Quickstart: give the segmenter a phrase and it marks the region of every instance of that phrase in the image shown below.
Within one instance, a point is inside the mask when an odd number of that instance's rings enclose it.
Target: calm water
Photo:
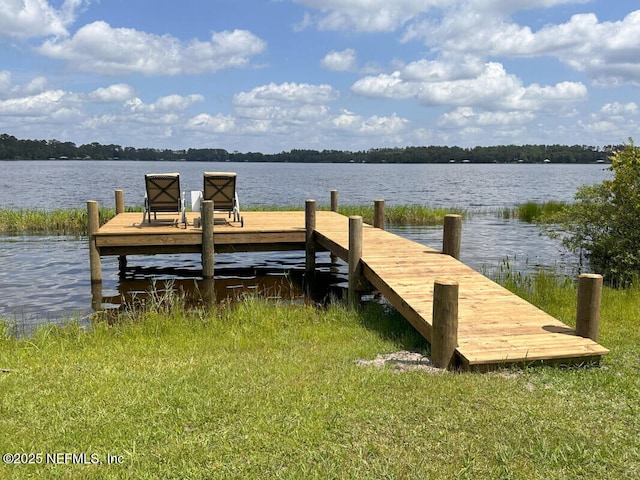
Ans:
[[[13,162],[0,161],[0,206],[53,209],[60,207],[86,207],[86,200],[95,200],[104,205],[114,205],[114,189],[124,189],[126,204],[142,206],[144,197],[144,173],[180,172],[183,191],[202,190],[202,171],[234,171],[238,173],[238,189],[241,203],[267,205],[303,205],[305,199],[312,198],[328,205],[330,189],[338,189],[341,203],[360,204],[383,198],[389,204],[417,203],[432,206],[487,208],[509,207],[526,201],[571,200],[578,185],[600,182],[611,174],[601,165],[455,164],[431,165],[345,164],[219,163],[179,162],[129,162],[35,161]]]
[[[182,191],[201,190],[202,171],[234,171],[238,173],[238,188],[241,204],[264,205],[303,205],[305,199],[314,198],[320,204],[329,204],[329,190],[338,189],[341,204],[363,204],[382,198],[389,204],[424,204],[434,207],[462,207],[474,212],[463,224],[462,260],[475,268],[492,273],[507,256],[515,268],[525,270],[549,266],[567,271],[575,268],[575,259],[565,254],[558,243],[540,235],[536,226],[501,218],[498,210],[528,201],[572,200],[578,186],[600,182],[611,174],[603,165],[484,165],[462,164],[426,165],[215,163],[154,162],[0,161],[0,206],[14,208],[86,208],[86,200],[96,200],[103,206],[114,206],[114,189],[124,189],[126,205],[142,205],[144,196],[144,173],[180,172]],[[57,321],[73,314],[83,316],[91,312],[87,238],[55,236],[0,235],[0,316],[24,324]],[[216,255],[217,293],[258,288],[286,297],[304,261],[304,254],[296,252],[281,252],[269,254]],[[183,289],[192,287],[200,269],[199,255],[176,255],[153,257],[130,257],[127,279],[119,279],[117,258],[103,257],[103,296],[117,302],[121,296],[143,296],[152,278],[161,283],[167,279]],[[441,248],[442,228],[401,227],[394,232],[434,248]],[[328,257],[318,259],[326,272],[330,269]]]

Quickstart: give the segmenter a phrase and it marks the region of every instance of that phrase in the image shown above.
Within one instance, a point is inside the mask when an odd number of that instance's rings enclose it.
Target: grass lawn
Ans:
[[[600,342],[612,350],[598,368],[525,367],[486,374],[433,373],[356,365],[356,361],[399,350],[428,351],[428,345],[395,313],[375,304],[358,311],[339,306],[319,307],[275,304],[252,297],[222,309],[184,312],[179,305],[129,314],[112,326],[97,320],[89,333],[73,325],[63,329],[44,328],[29,340],[0,336],[0,453],[42,453],[42,465],[0,465],[0,478],[280,478],[553,479],[640,478],[640,328],[640,289],[622,291],[604,289]],[[575,311],[575,288],[568,282],[511,277],[501,280],[570,325]],[[58,453],[85,454],[76,465],[71,458],[45,456]],[[120,458],[121,463],[107,464],[107,455]]]

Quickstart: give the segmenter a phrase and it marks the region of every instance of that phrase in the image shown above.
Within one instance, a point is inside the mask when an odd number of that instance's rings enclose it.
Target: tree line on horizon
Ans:
[[[219,162],[279,162],[302,163],[448,163],[452,162],[485,163],[587,163],[608,162],[612,153],[625,147],[621,145],[610,145],[602,147],[582,145],[524,145],[478,146],[471,148],[452,146],[411,146],[400,148],[373,148],[368,150],[354,151],[298,149],[274,154],[231,152],[223,149],[207,148],[191,148],[184,150],[124,147],[113,144],[105,145],[95,142],[78,146],[74,143],[55,140],[22,140],[7,134],[0,134],[0,160],[54,160],[65,159],[90,160],[179,161]]]

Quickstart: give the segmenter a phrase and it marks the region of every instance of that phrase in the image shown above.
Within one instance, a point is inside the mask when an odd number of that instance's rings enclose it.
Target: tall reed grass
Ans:
[[[63,234],[83,234],[87,232],[87,209],[58,209],[52,210],[0,208],[0,232],[29,232]],[[99,220],[102,225],[115,216],[115,208],[99,207]],[[141,211],[140,207],[134,207],[126,211]]]
[[[554,200],[543,202],[537,202],[529,201],[512,208],[506,208],[501,210],[503,218],[515,218],[524,222],[533,223],[544,221],[545,218],[549,218],[553,215],[561,212],[567,208],[568,203]]]
[[[466,215],[467,211],[456,207],[448,209],[444,208],[434,208],[423,205],[385,205],[385,221],[392,225],[417,226],[426,226],[439,225],[443,224],[445,215],[452,213]],[[374,205],[340,205],[337,212],[346,216],[351,216],[355,215],[362,216],[365,223],[373,224],[374,215]],[[249,205],[243,209],[249,211],[295,211],[304,210],[304,206],[297,205],[281,206],[263,206]],[[317,208],[320,210],[329,210],[328,206],[321,205]]]

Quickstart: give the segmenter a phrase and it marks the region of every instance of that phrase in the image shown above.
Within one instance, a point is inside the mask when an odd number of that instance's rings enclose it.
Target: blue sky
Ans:
[[[635,0],[283,0],[0,0],[0,132],[24,138],[159,148],[222,148],[232,151],[273,153],[299,148],[353,150],[420,145],[572,144],[603,146],[640,138],[640,4]]]

